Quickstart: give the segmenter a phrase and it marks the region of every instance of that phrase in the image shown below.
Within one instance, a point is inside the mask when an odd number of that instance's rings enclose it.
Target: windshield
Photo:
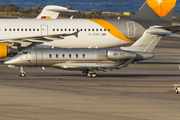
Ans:
[[[25,54],[31,54],[31,52],[29,51],[22,51],[18,53],[18,55]]]

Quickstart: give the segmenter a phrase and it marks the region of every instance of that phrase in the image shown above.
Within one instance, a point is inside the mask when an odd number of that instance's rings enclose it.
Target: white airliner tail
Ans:
[[[156,46],[162,37],[163,36],[167,35],[171,35],[172,33],[169,31],[163,29],[159,29],[155,27],[150,27],[152,28],[147,29],[144,33],[141,38],[140,38],[132,45],[128,47],[121,47],[122,50],[132,51],[139,52],[152,52],[153,50]]]
[[[45,7],[42,11],[36,18],[37,19],[57,19],[58,16],[61,11],[73,12],[77,12],[77,10],[69,10],[65,7],[52,5],[49,5]]]

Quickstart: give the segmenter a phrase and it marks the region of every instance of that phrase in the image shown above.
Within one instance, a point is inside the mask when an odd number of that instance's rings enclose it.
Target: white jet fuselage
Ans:
[[[1,23],[0,28],[0,40],[6,40],[10,42],[14,42],[21,43],[23,46],[23,42],[26,43],[39,42],[37,38],[41,36],[43,37],[43,39],[53,40],[49,42],[42,42],[45,44],[58,47],[67,48],[100,48],[117,46],[122,45],[129,43],[132,43],[139,38],[142,34],[144,30],[144,28],[136,22],[128,20],[112,20],[90,19],[61,19],[51,20],[31,19],[1,19],[0,22]],[[59,37],[46,37],[49,35],[57,35],[60,34]],[[77,36],[73,35],[67,35],[77,32],[78,30]],[[136,31],[138,30],[139,32]]]

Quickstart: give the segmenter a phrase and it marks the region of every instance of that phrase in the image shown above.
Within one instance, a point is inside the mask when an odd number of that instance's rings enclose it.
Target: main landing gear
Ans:
[[[86,74],[87,77],[91,77],[95,78],[97,75],[97,74],[91,71],[87,71]]]
[[[26,77],[26,75],[24,71],[23,67],[20,67],[20,73],[22,73],[18,76],[21,77]]]

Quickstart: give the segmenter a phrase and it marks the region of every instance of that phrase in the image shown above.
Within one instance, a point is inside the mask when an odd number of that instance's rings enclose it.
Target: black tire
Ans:
[[[19,77],[25,77],[27,76],[23,73],[24,74],[20,74]]]
[[[175,92],[176,92],[177,95],[179,92],[177,87]]]
[[[98,75],[95,73],[93,73],[92,76],[94,78]]]

